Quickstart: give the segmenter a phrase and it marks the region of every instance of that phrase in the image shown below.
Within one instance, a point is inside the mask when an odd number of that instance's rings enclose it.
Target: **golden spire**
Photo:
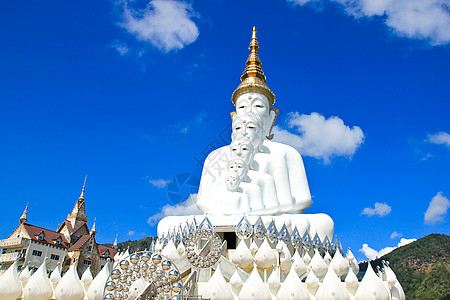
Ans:
[[[86,174],[85,178],[81,194],[80,195],[79,200],[84,200],[84,194],[86,182],[87,176]]]
[[[271,106],[275,103],[275,96],[266,83],[266,77],[262,69],[262,65],[258,54],[259,46],[256,35],[256,29],[257,28],[253,27],[252,32],[252,38],[249,47],[250,53],[246,62],[246,66],[244,71],[241,77],[241,83],[233,93],[232,98],[233,105],[235,104],[238,97],[243,94],[250,92],[256,92],[265,95],[268,99]]]
[[[96,232],[96,218],[94,218],[94,222],[92,228],[90,232],[91,234],[95,232]]]
[[[256,77],[260,79],[265,83],[266,79],[266,78],[262,69],[261,66],[262,65],[258,54],[259,47],[258,42],[256,36],[256,29],[254,26],[252,32],[252,37],[249,48],[250,52],[246,63],[246,67],[242,75],[241,76],[241,81],[242,81],[249,77]]]
[[[116,249],[118,248],[117,239],[117,233],[113,244],[113,248]]]
[[[22,215],[19,220],[21,224],[27,222],[27,216],[29,203],[27,203],[26,207]]]
[[[73,219],[75,223],[75,219],[79,219],[83,221],[87,221],[88,218],[85,214],[85,202],[84,195],[87,177],[87,175],[86,175],[81,193],[73,209],[71,214],[69,214],[67,218],[69,219]],[[75,227],[73,223],[72,225],[74,227]]]

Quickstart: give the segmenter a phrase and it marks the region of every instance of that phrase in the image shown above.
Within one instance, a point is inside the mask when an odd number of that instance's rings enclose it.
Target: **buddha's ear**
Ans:
[[[268,126],[266,134],[266,138],[270,140],[273,139],[274,135],[272,134],[271,133],[273,127],[277,118],[279,111],[279,109],[273,108],[275,109],[271,109],[269,116],[269,124],[271,124],[272,125]]]
[[[230,116],[233,121],[234,116],[236,115],[236,111],[232,112],[230,112]]]

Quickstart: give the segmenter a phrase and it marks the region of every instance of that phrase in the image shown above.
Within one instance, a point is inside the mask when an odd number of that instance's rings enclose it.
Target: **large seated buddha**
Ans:
[[[275,102],[275,95],[266,84],[266,80],[257,51],[259,47],[254,29],[250,49],[251,53],[248,58],[245,69],[241,77],[242,82],[234,92],[232,96],[232,101],[235,106],[235,112],[231,113],[233,121],[231,145],[220,148],[212,152],[205,161],[202,174],[197,204],[200,210],[213,215],[222,214],[228,215],[233,214],[277,215],[285,213],[301,213],[311,205],[311,197],[302,158],[296,150],[287,145],[270,141],[273,137],[271,131],[278,113],[277,109],[272,108]],[[247,170],[244,178],[240,178],[239,187],[233,189],[227,188],[227,183],[232,177],[229,171],[229,162],[244,155],[248,156],[246,163]],[[246,144],[245,140],[252,144],[252,153],[247,153],[251,148],[247,145],[243,151],[241,144]]]
[[[232,101],[236,110],[231,113],[232,121],[232,140],[231,144],[212,151],[205,160],[196,204],[201,211],[206,214],[214,226],[225,228],[235,226],[244,213],[249,216],[260,216],[267,225],[273,218],[280,227],[284,224],[292,230],[296,226],[300,232],[308,231],[314,235],[316,231],[322,239],[327,235],[331,241],[334,230],[334,223],[329,216],[322,214],[303,215],[304,210],[311,206],[312,201],[302,157],[295,149],[287,145],[270,141],[274,137],[271,132],[279,111],[274,108],[275,96],[266,83],[266,77],[263,72],[258,54],[259,49],[255,28],[253,28],[250,50],[245,69],[241,77],[241,82],[232,95]],[[174,224],[185,223],[186,219],[194,217],[200,221],[203,216],[173,217],[162,219],[158,226],[158,236],[173,228]]]

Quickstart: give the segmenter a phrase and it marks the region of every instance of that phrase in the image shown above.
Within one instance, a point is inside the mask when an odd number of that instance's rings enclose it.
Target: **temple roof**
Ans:
[[[89,235],[83,235],[68,249],[68,251],[72,251],[79,250],[88,242],[91,236]]]
[[[69,232],[69,233],[73,233],[73,228],[70,222],[71,221],[64,220],[62,224],[61,222],[61,226],[60,224],[57,230],[57,232],[60,232],[64,226],[65,225],[66,225]]]
[[[67,248],[69,244],[69,243],[63,234],[47,229],[29,224],[25,223],[22,224],[30,237],[31,240],[42,243],[51,245],[62,248]],[[41,234],[39,233],[44,233],[43,239],[41,240],[37,237]],[[61,238],[61,244],[57,244],[56,242],[58,238]]]
[[[104,257],[105,258],[114,258],[118,251],[115,249],[114,248],[103,245],[97,244],[99,245],[97,245],[100,256]],[[109,251],[109,256],[106,257],[105,255],[106,251]]]
[[[87,224],[88,223],[84,221],[80,223],[74,228],[72,226],[71,222],[67,220],[64,220],[62,224],[61,224],[57,230],[57,232],[60,232],[64,226],[65,225],[66,225],[68,230],[70,234],[71,235],[77,231],[83,226],[86,225],[86,226],[88,230]]]

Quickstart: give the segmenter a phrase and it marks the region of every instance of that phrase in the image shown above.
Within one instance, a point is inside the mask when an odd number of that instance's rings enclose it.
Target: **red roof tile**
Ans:
[[[83,235],[67,250],[69,251],[80,250],[86,243],[90,238],[90,235]]]
[[[113,259],[115,255],[116,255],[118,251],[116,249],[103,245],[97,244],[100,256],[104,257],[105,258],[109,258]],[[106,251],[109,251],[109,253],[108,257],[105,256]]]
[[[68,247],[69,243],[63,234],[47,229],[36,226],[30,224],[24,223],[23,225],[29,236],[30,236],[31,240],[38,242],[52,245],[57,247],[66,248]],[[43,240],[40,240],[38,237],[41,232],[44,234]],[[57,244],[56,242],[59,237],[61,240],[61,244]]]
[[[73,233],[80,229],[82,226],[86,225],[87,230],[88,230],[87,223],[88,222],[84,222],[80,223],[77,227],[75,227],[71,233]]]
[[[71,235],[73,232],[73,228],[70,222],[71,221],[65,220],[64,221],[59,227],[57,230],[57,232],[60,232],[65,224],[66,225],[67,225],[68,230]]]

